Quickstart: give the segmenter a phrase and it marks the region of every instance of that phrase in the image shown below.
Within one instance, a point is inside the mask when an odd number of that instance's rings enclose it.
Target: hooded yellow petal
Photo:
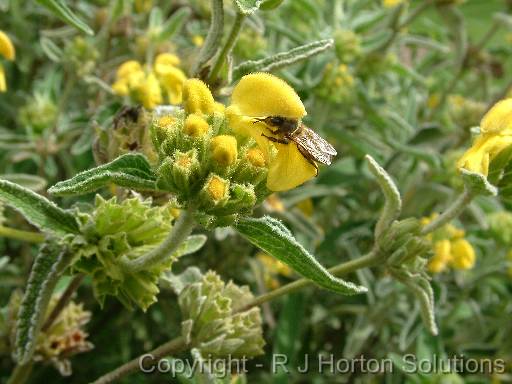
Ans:
[[[215,109],[215,101],[209,89],[205,83],[198,79],[194,78],[195,79],[189,79],[184,82],[183,97],[183,103],[186,114],[195,113],[212,114]]]
[[[178,68],[173,67],[168,69],[165,73],[161,74],[159,78],[168,95],[170,103],[174,105],[182,103],[183,85],[186,80],[186,75]]]
[[[158,55],[155,59],[154,68],[155,72],[159,75],[163,75],[168,71],[173,69],[180,64],[180,59],[176,55],[168,53],[163,53]]]
[[[125,62],[118,67],[117,72],[116,74],[118,79],[124,78],[136,72],[143,72],[143,70],[141,65],[138,61],[132,60],[130,60]]]
[[[489,163],[504,149],[511,145],[512,145],[512,136],[495,135],[491,134],[486,134],[478,137],[471,148],[467,150],[465,154],[461,157],[457,163],[457,167],[466,169],[470,171],[480,173],[483,175],[487,176],[489,171]]]
[[[299,97],[293,88],[284,81],[277,77],[267,73],[255,73],[244,76],[234,88],[232,96],[232,105],[237,106],[242,115],[254,117],[273,116],[281,116],[299,119],[306,115],[306,111]]]
[[[316,176],[316,168],[304,158],[298,149],[295,143],[291,142],[288,144],[283,144],[275,143],[277,150],[277,155],[270,164],[267,181],[267,188],[272,191],[284,191],[294,188],[312,178]],[[263,139],[268,142],[269,140]]]
[[[504,135],[508,135],[512,134],[512,98],[508,98],[500,101],[497,103],[486,113],[481,122],[480,127],[482,133],[498,133]]]
[[[0,31],[0,54],[3,56],[8,60],[13,61],[15,58],[15,49],[13,44],[9,37],[2,31]]]

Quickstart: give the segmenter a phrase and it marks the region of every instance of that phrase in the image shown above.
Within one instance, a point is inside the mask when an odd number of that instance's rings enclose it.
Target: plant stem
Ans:
[[[7,380],[7,384],[22,384],[26,382],[26,381],[29,377],[32,371],[33,367],[33,361],[29,361],[28,363],[20,365],[17,365],[14,369],[8,381]]]
[[[198,76],[202,70],[202,66],[210,59],[211,59],[216,52],[221,41],[224,25],[224,21],[223,0],[211,0],[211,8],[212,10],[210,27],[204,43],[199,53],[196,61],[192,67],[191,74],[194,76]]]
[[[235,20],[227,39],[219,54],[217,56],[214,64],[208,78],[208,84],[212,85],[216,81],[220,71],[227,57],[230,53],[234,46],[237,40],[242,26],[245,19],[245,15],[241,13],[237,13]]]
[[[133,260],[129,259],[125,256],[121,261],[125,269],[131,272],[135,272],[149,268],[160,263],[172,255],[191,233],[195,223],[193,216],[192,209],[188,209],[182,211],[178,219],[169,233],[166,239],[157,247],[145,254]]]
[[[442,226],[461,214],[461,213],[474,197],[472,193],[467,189],[465,189],[462,195],[461,195],[440,215],[424,227],[421,232],[422,236],[430,233]]]
[[[172,354],[176,354],[184,350],[189,346],[183,337],[178,337],[138,357],[102,376],[90,384],[105,384],[110,383],[123,377],[140,369],[142,362],[141,358],[145,355],[151,355],[151,365],[157,363],[158,360],[163,357]]]
[[[303,278],[285,285],[272,291],[268,292],[257,297],[252,301],[237,309],[236,312],[241,312],[279,297],[296,291],[303,288],[314,284],[312,281],[305,278]],[[356,259],[345,262],[331,268],[327,270],[335,276],[342,276],[360,269],[373,266],[378,264],[380,260],[380,254],[375,251],[371,251],[371,252]]]
[[[15,229],[14,228],[6,227],[0,225],[0,236],[14,239],[32,243],[40,243],[44,242],[45,238],[43,234],[36,232],[27,231]]]
[[[44,332],[48,330],[61,312],[66,306],[70,301],[73,294],[78,288],[83,280],[85,276],[84,274],[77,274],[72,280],[64,292],[48,317],[45,322],[42,328],[41,327],[41,332]]]

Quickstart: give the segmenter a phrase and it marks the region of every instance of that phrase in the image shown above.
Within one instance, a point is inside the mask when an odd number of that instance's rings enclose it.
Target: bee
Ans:
[[[279,137],[274,137],[263,134],[262,135],[271,141],[283,144],[289,144],[291,140],[296,144],[299,151],[307,161],[313,165],[318,173],[318,167],[316,162],[328,165],[330,165],[333,157],[337,155],[335,148],[311,129],[297,119],[280,116],[270,116],[263,118],[255,118],[254,123],[262,122],[266,124],[268,130],[274,135]]]

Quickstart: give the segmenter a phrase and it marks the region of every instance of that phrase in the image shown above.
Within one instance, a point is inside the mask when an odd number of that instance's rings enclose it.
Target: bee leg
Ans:
[[[284,144],[289,144],[289,140],[285,138],[275,138],[270,136],[264,135],[266,134],[261,134],[261,136],[265,137],[270,140],[270,141],[279,143]]]

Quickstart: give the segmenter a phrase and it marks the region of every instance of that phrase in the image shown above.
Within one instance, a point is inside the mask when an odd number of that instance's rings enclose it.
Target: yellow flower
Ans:
[[[471,244],[467,240],[463,239],[460,239],[453,241],[451,246],[452,254],[451,264],[454,268],[459,269],[470,269],[474,267],[476,257],[475,252]]]
[[[391,8],[401,4],[406,2],[404,1],[406,0],[382,0],[382,5],[387,8]]]
[[[212,158],[218,163],[223,166],[228,166],[233,164],[236,160],[238,155],[237,146],[237,142],[235,137],[230,135],[220,135],[213,138],[211,142]]]
[[[279,197],[275,194],[271,194],[271,195],[267,197],[266,202],[269,210],[271,211],[280,212],[280,213],[285,211],[285,208],[283,203]]]
[[[500,152],[512,144],[512,97],[501,101],[494,105],[486,114],[481,121],[480,128],[481,133],[475,140],[471,148],[467,150],[457,163],[458,168],[463,168],[470,171],[479,173],[487,176],[489,172],[489,164]]]
[[[9,37],[2,31],[0,31],[0,55],[1,55],[6,59],[12,62],[15,58],[15,49],[13,44]]]
[[[213,200],[217,202],[224,199],[226,197],[228,190],[228,182],[217,176],[213,175],[207,182],[206,187],[208,194]]]
[[[162,103],[162,96],[160,86],[155,74],[149,73],[143,80],[139,82],[133,87],[138,99],[142,104],[145,108],[152,109],[158,105]]]
[[[267,188],[273,191],[281,191],[293,188],[316,176],[316,169],[300,152],[294,142],[287,144],[274,143],[261,135],[272,135],[264,123],[254,123],[254,117],[281,116],[298,120],[306,115],[306,111],[298,95],[286,82],[270,74],[264,73],[255,73],[244,76],[234,88],[232,96],[232,103],[226,110],[230,125],[237,133],[250,136],[254,139],[261,149],[269,166],[267,182]]]
[[[273,276],[280,275],[287,277],[292,276],[293,272],[287,265],[267,254],[260,251],[256,256],[262,265],[264,269],[264,276],[265,284],[269,289],[274,289],[280,286],[279,281]]]
[[[165,73],[160,75],[160,81],[168,96],[169,102],[174,105],[182,103],[183,85],[186,80],[186,76],[183,71],[178,68],[173,67],[168,69]]]
[[[168,71],[176,67],[180,64],[180,59],[176,55],[169,53],[162,53],[155,57],[154,70],[159,75],[163,75]]]
[[[196,114],[191,114],[186,117],[184,128],[184,132],[188,135],[194,137],[199,137],[207,133],[209,129],[209,125],[200,115]]]
[[[192,41],[195,46],[200,47],[204,44],[204,38],[202,36],[198,35],[194,35],[192,38]]]
[[[313,202],[311,198],[307,198],[297,203],[296,206],[304,215],[311,218],[314,212],[314,206]]]
[[[451,251],[451,243],[449,239],[440,240],[434,243],[434,255],[429,262],[428,267],[429,271],[433,273],[439,273],[445,270],[452,258]]]
[[[122,79],[118,80],[112,84],[112,89],[114,93],[120,96],[127,96],[129,93],[128,81],[125,79]]]
[[[184,82],[183,97],[183,101],[185,112],[188,114],[193,113],[212,114],[215,109],[215,101],[210,91],[205,83],[198,79],[189,79]]]
[[[143,70],[141,64],[137,61],[133,60],[129,60],[120,65],[116,73],[118,79],[126,78],[131,74],[135,73],[136,72],[142,72]]]

